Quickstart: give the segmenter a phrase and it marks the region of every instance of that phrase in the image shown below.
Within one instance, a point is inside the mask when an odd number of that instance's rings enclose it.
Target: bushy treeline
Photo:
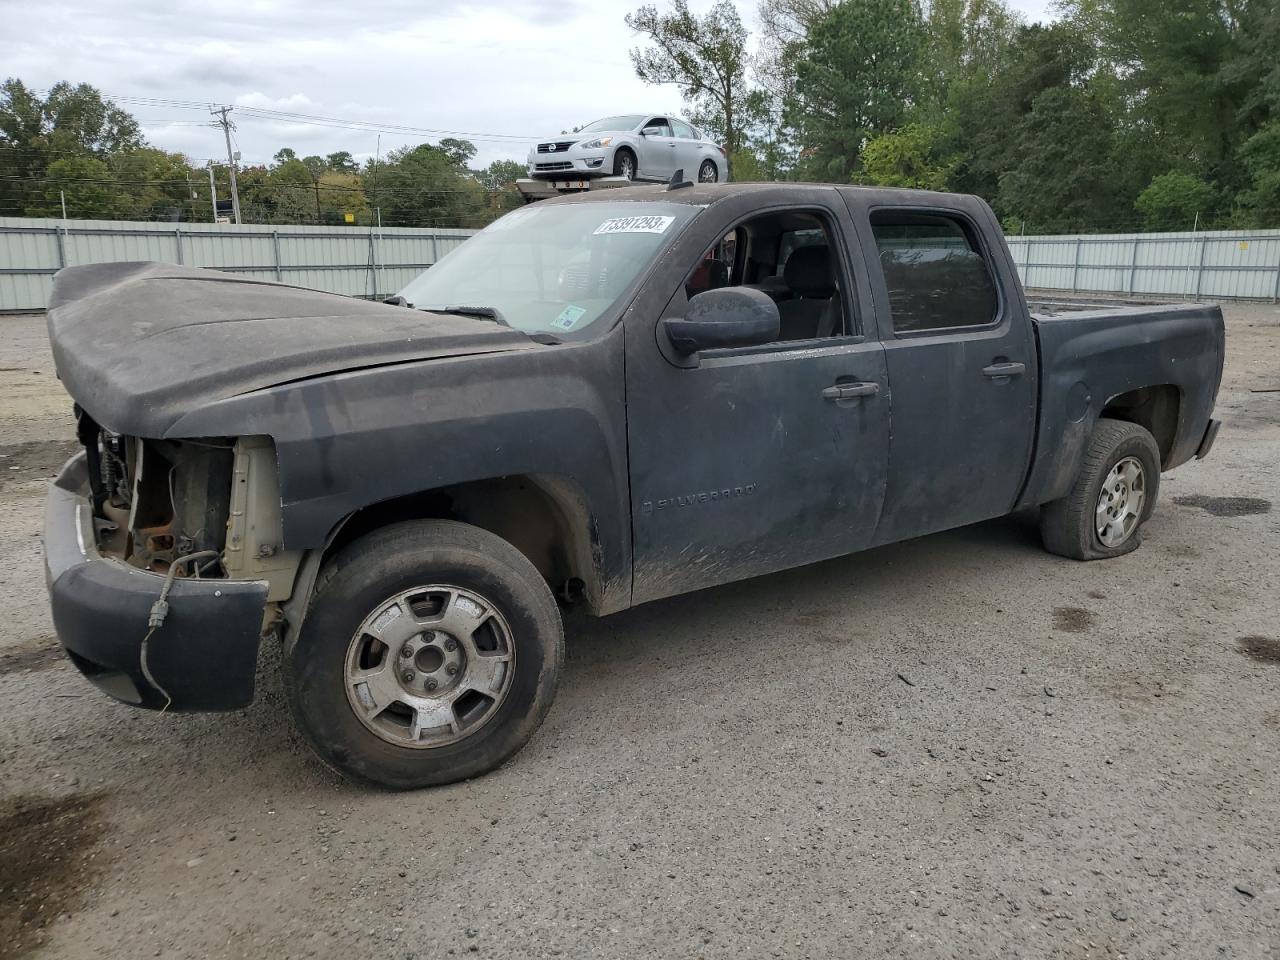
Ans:
[[[666,7],[642,6],[627,22],[653,44],[632,54],[641,78],[679,83],[700,122],[721,134],[733,149],[735,179],[800,179],[905,186],[976,193],[989,200],[1012,231],[1057,232],[1233,226],[1280,226],[1280,2],[1268,0],[1064,0],[1051,24],[1030,24],[999,0],[761,0],[761,34],[753,45],[732,0],[723,0],[699,17],[681,0]]]
[[[57,84],[42,97],[14,78],[0,86],[0,216],[60,217],[64,200],[69,218],[210,221],[213,215],[208,167],[146,144],[136,119],[87,85]],[[290,148],[281,148],[269,162],[242,165],[237,176],[242,220],[249,223],[370,224],[380,212],[384,225],[479,227],[521,202],[511,183],[524,171],[517,162],[499,161],[480,171],[469,168],[477,149],[467,140],[445,139],[436,144],[406,146],[389,152],[385,157],[357,164],[349,152],[300,157]],[[223,163],[214,167],[215,191],[223,202],[231,197],[229,171]]]

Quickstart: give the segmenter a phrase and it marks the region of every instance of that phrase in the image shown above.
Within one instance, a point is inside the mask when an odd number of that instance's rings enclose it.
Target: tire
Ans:
[[[629,148],[623,147],[615,152],[614,176],[624,177],[629,180],[635,180],[637,173],[637,163],[635,155]],[[625,169],[629,162],[629,172]]]
[[[708,159],[703,161],[699,168],[698,175],[698,181],[701,183],[714,183],[718,182],[718,169],[714,161]]]
[[[563,628],[556,602],[542,577],[527,558],[506,541],[482,529],[451,521],[433,520],[400,523],[371,532],[341,550],[322,570],[301,631],[286,638],[282,660],[286,696],[299,729],[319,758],[340,775],[397,790],[427,787],[475,777],[498,767],[530,740],[553,700],[564,658]]]
[[[1080,471],[1070,492],[1064,497],[1044,505],[1041,510],[1040,527],[1043,544],[1050,553],[1082,561],[1111,558],[1131,552],[1141,544],[1142,525],[1152,513],[1159,491],[1161,458],[1158,446],[1150,433],[1139,424],[1103,418],[1097,422],[1085,453]],[[1116,484],[1104,492],[1104,483],[1109,480]],[[1133,497],[1139,486],[1141,482],[1141,500]],[[1105,535],[1099,531],[1099,524],[1105,524]]]

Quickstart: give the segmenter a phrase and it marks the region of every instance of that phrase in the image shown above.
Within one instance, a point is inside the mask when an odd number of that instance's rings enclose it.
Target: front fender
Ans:
[[[278,458],[284,548],[291,550],[321,550],[335,529],[351,514],[377,503],[478,480],[516,475],[562,477],[579,490],[598,537],[599,572],[612,597],[629,596],[631,553],[620,326],[600,340],[547,347],[543,350],[455,358],[361,370],[262,390],[211,406],[183,419],[174,429],[186,436],[271,435]]]

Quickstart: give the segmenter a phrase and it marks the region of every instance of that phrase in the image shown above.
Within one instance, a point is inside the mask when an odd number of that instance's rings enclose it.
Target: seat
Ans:
[[[802,340],[834,335],[841,313],[831,262],[829,246],[823,244],[800,247],[791,254],[784,267],[783,276],[787,286],[792,292],[794,298],[778,303],[780,322],[779,340]]]

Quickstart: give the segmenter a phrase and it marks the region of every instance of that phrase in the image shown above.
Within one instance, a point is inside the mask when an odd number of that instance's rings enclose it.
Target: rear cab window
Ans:
[[[1000,300],[992,271],[972,225],[962,217],[942,213],[884,209],[873,211],[870,218],[882,274],[888,295],[891,321],[895,334],[983,327],[996,323],[999,317]]]

